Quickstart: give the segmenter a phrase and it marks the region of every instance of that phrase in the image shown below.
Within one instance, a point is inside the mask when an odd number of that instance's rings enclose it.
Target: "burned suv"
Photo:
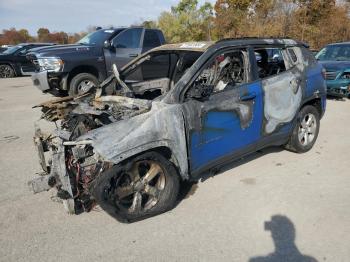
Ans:
[[[167,211],[175,205],[181,181],[198,179],[203,173],[217,172],[228,163],[267,146],[283,146],[290,150],[301,153],[306,152],[312,148],[317,138],[320,126],[320,120],[326,109],[326,88],[321,67],[303,44],[289,39],[231,39],[217,42],[201,42],[165,45],[151,50],[123,67],[119,72],[114,66],[114,75],[105,80],[97,89],[76,97],[61,98],[41,104],[42,118],[56,123],[57,128],[51,134],[45,134],[37,128],[35,138],[41,165],[44,171],[43,175],[31,181],[30,185],[35,193],[55,188],[67,211],[73,213],[90,210],[97,204],[120,221],[128,222],[141,219]],[[280,60],[267,59],[272,48],[280,55]],[[110,93],[106,93],[105,86],[116,86]]]

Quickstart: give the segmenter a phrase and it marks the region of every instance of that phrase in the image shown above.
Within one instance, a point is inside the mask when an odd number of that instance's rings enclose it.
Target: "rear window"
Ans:
[[[289,48],[287,49],[290,56],[293,62],[296,63],[297,61],[298,60],[296,55],[293,49]]]
[[[266,48],[255,48],[254,50],[257,63],[258,69],[259,78],[263,79],[271,76],[279,74],[282,72],[286,71],[286,66],[282,52],[283,49],[278,47],[268,47]]]
[[[143,45],[144,48],[153,48],[161,45],[160,40],[156,31],[147,29],[145,32],[145,35]]]
[[[116,37],[113,39],[112,43],[114,47],[119,48],[139,48],[140,44],[141,36],[143,29],[139,28],[132,28],[134,29],[129,29],[122,32]]]

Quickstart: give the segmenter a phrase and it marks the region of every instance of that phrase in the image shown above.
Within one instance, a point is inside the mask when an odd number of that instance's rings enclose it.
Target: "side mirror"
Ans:
[[[103,47],[106,49],[111,49],[112,47],[112,45],[110,41],[106,40],[105,40],[103,44]]]

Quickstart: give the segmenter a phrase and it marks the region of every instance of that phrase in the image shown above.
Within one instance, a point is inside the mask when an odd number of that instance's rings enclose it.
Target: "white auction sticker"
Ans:
[[[192,42],[188,43],[185,43],[180,46],[180,48],[203,48],[206,44],[207,43],[197,42]]]

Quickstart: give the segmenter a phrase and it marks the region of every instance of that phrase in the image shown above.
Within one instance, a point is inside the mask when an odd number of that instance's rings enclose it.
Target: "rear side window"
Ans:
[[[293,49],[291,48],[289,48],[287,49],[290,56],[293,62],[296,63],[297,61],[298,60],[296,55]]]
[[[283,53],[283,49],[282,48],[274,47],[268,47],[264,48],[255,48],[254,50],[257,63],[258,69],[259,78],[264,78],[279,74],[280,73],[286,71],[286,64],[284,60]]]
[[[156,31],[152,30],[146,29],[145,34],[143,45],[144,48],[153,48],[161,45],[160,40]]]
[[[149,80],[169,77],[169,72],[170,58],[169,54],[166,54],[162,55],[152,56],[149,60],[142,63],[141,67],[143,78],[144,81]]]
[[[141,35],[143,30],[144,29],[138,28],[132,28],[134,29],[129,29],[122,32],[118,35],[112,40],[112,45],[117,48],[139,48],[140,46]]]

